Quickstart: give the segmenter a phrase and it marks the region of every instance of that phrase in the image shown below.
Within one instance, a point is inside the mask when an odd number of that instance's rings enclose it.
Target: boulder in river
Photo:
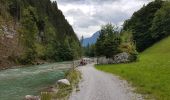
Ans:
[[[62,80],[58,80],[57,83],[66,85],[70,85],[70,82],[66,79],[60,79]]]
[[[27,95],[26,95],[24,100],[40,100],[40,97],[39,96]]]

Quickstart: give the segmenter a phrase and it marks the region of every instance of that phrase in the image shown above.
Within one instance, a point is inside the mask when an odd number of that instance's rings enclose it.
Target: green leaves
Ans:
[[[116,31],[116,27],[111,24],[106,24],[108,25],[102,26],[102,27],[100,35],[98,41],[97,39],[96,48],[96,52],[97,56],[101,56],[112,57],[119,52],[119,49],[118,49],[120,42],[120,37],[117,30]]]
[[[155,17],[153,21],[152,28],[151,26],[152,37],[156,40],[158,41],[159,40],[169,35],[170,33],[169,34],[170,30],[170,23],[169,25],[170,21],[170,2],[166,2],[166,4],[165,2],[163,6],[160,10],[159,9],[155,15]]]
[[[14,30],[17,30],[15,39],[19,41],[19,42],[15,44],[20,44],[15,47],[10,49],[20,48],[19,49],[14,56],[17,56],[18,60],[23,64],[29,64],[34,62],[38,60],[61,61],[77,59],[80,58],[82,52],[81,51],[82,49],[78,39],[72,27],[65,18],[62,12],[58,9],[57,4],[57,2],[52,2],[49,0],[0,0],[0,26],[7,26],[7,28],[13,28],[14,25]],[[0,34],[2,33],[1,31]]]
[[[162,7],[163,1],[159,0],[155,0],[157,1],[154,1],[145,6],[142,7],[139,11],[135,12],[131,18],[132,19],[128,19],[130,20],[125,21],[123,29],[127,31],[130,30],[131,30],[133,34],[133,38],[136,42],[137,49],[138,51],[142,51],[149,47],[154,43],[155,43],[155,41],[152,37],[152,31],[151,33],[150,29],[152,26],[153,21],[155,17],[155,13]]]
[[[33,11],[33,9],[34,8],[30,7],[26,9],[25,9],[23,13],[23,19],[22,17],[21,22],[22,26],[19,31],[20,35],[20,40],[22,44],[24,47],[24,51],[22,55],[20,60],[22,64],[23,62],[23,64],[32,63],[35,59],[36,53],[36,49],[35,45],[36,41],[36,35],[38,32],[38,28],[37,30],[36,23],[34,21],[34,16],[30,14],[30,11]]]

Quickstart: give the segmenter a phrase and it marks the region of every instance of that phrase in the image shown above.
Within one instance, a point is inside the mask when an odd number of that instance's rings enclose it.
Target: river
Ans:
[[[57,63],[40,65],[24,67],[20,68],[10,69],[0,71],[0,100],[23,100],[23,97],[26,95],[38,95],[42,89],[51,85],[55,84],[56,81],[64,77],[64,72],[70,68],[71,64],[71,62],[63,62],[61,63]]]

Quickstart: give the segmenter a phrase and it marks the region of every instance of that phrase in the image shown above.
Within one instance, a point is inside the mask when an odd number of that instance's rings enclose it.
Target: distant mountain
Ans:
[[[82,45],[84,46],[82,47],[87,47],[89,43],[89,45],[95,44],[100,34],[100,31],[98,31],[91,36],[92,37],[86,38],[84,39]]]

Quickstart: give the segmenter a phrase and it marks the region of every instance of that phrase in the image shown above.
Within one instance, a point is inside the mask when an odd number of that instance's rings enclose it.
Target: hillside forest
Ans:
[[[1,68],[3,68],[15,65],[26,64],[31,64],[40,63],[46,61],[67,61],[75,59],[78,59],[81,55],[81,46],[77,37],[73,29],[57,6],[57,2],[52,2],[49,0],[0,0],[0,64]]]
[[[137,56],[139,52],[142,52],[153,45],[154,44],[167,37],[170,33],[169,34],[170,28],[169,30],[170,16],[170,12],[169,14],[170,8],[170,3],[169,1],[155,0],[146,5],[142,5],[144,6],[139,10],[134,13],[131,18],[125,21],[122,29],[110,23],[102,26],[100,31],[100,35],[96,43],[91,45],[89,45],[86,47],[84,47],[84,54],[90,57],[99,56],[97,57],[105,56],[109,58],[110,58],[117,54],[122,52],[126,52],[130,54],[132,58],[130,58],[132,61],[137,60]]]

